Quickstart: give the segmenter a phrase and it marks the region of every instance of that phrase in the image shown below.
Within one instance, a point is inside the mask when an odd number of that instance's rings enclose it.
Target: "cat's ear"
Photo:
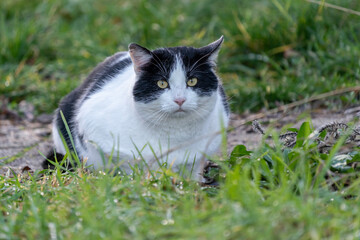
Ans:
[[[217,40],[204,47],[198,49],[207,57],[209,62],[213,64],[215,67],[217,59],[220,48],[224,40],[224,37],[222,36]]]
[[[151,51],[137,44],[133,43],[131,43],[128,48],[129,48],[129,53],[133,63],[134,67],[135,73],[138,74],[140,73],[142,68],[150,62],[152,57]]]

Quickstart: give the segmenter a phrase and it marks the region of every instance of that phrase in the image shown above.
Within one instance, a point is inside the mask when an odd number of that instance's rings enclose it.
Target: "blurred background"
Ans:
[[[340,88],[359,85],[360,81],[359,62],[360,32],[360,0],[329,0],[325,2],[336,6],[324,6],[325,0],[319,4],[303,0],[225,0],[221,1],[207,0],[184,0],[180,1],[160,0],[155,1],[135,0],[0,0],[0,99],[3,107],[17,111],[20,103],[27,103],[34,107],[35,114],[50,113],[56,108],[59,100],[78,85],[100,61],[118,51],[126,51],[129,43],[135,42],[152,49],[159,47],[186,45],[198,47],[205,45],[224,35],[225,41],[219,56],[218,69],[231,103],[232,111],[239,113],[271,108],[318,94]],[[324,107],[355,105],[358,101],[354,92],[323,103]],[[346,8],[339,11],[338,7]]]

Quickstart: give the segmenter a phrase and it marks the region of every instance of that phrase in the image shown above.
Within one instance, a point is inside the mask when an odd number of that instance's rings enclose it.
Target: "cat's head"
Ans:
[[[147,120],[160,122],[169,118],[194,118],[192,119],[205,118],[213,110],[216,102],[219,80],[215,73],[216,61],[219,50],[224,38],[223,37],[204,47],[199,48],[187,47],[162,48],[151,51],[134,43],[129,45],[129,51],[133,64],[136,75],[136,81],[133,90],[133,95],[135,103],[137,109],[144,113]]]

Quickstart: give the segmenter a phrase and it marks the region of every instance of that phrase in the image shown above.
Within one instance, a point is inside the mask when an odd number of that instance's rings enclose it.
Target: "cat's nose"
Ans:
[[[183,98],[178,98],[173,101],[176,103],[181,107],[185,101],[187,99]]]

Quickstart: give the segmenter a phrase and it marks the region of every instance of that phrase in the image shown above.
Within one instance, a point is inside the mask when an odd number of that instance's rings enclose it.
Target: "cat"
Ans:
[[[221,135],[215,133],[227,128],[230,114],[229,107],[223,87],[219,78],[215,72],[217,56],[223,41],[223,35],[220,39],[206,46],[200,48],[188,47],[179,47],[161,48],[151,51],[137,44],[129,44],[129,52],[119,52],[107,58],[95,68],[81,85],[61,100],[53,121],[52,133],[57,159],[61,160],[60,156],[67,152],[61,137],[65,140],[68,149],[77,153],[80,159],[86,160],[86,165],[91,165],[96,169],[107,167],[107,162],[110,156],[114,159],[119,159],[120,168],[130,175],[133,164],[144,161],[152,169],[156,169],[165,162],[175,171],[180,171],[185,168],[192,173],[192,178],[201,181],[201,174],[203,170],[204,157],[211,156],[217,152],[221,143]],[[68,126],[73,140],[73,144],[62,118],[64,117]],[[44,166],[49,167],[46,161]],[[159,158],[156,162],[155,155]]]

